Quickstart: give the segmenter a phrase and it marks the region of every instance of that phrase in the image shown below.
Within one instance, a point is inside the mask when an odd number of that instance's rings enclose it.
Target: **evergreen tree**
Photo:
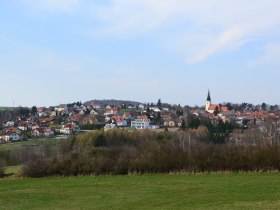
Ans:
[[[38,114],[37,113],[37,107],[35,106],[33,106],[31,110],[31,114],[34,115]]]
[[[163,120],[162,120],[160,112],[157,112],[156,121],[157,125],[163,125]]]
[[[216,107],[213,114],[214,114],[216,117],[219,112],[217,105]]]
[[[158,99],[157,106],[160,110],[162,108],[162,104],[161,99]]]
[[[265,111],[267,107],[266,103],[262,103],[261,107],[263,111]]]
[[[150,110],[149,103],[146,110],[146,115],[149,119],[150,117],[151,111]]]

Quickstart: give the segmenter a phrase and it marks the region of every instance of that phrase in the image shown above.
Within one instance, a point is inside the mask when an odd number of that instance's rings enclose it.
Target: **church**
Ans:
[[[205,106],[205,111],[210,113],[214,113],[216,109],[219,112],[227,112],[228,110],[228,108],[224,106],[222,106],[218,104],[212,104],[211,101],[210,91],[208,89],[208,94]]]

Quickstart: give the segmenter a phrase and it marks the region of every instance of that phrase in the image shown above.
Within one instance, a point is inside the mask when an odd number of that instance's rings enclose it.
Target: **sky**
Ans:
[[[190,105],[204,105],[208,89],[210,89],[213,103],[232,102],[238,103],[245,102],[257,104],[264,102],[271,104],[280,104],[279,92],[280,86],[280,0],[274,0],[169,0],[11,0],[1,1],[0,12],[0,82],[1,88],[0,106],[47,106],[78,101],[84,102],[93,99],[109,99],[132,100],[146,103],[161,101],[173,104]]]

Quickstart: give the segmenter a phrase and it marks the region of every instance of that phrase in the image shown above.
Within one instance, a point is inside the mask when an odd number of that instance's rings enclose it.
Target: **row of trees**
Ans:
[[[208,138],[210,142],[221,144],[225,143],[233,129],[233,127],[228,121],[224,122],[221,120],[220,119],[217,123],[213,124],[210,119],[200,119],[197,117],[192,115],[188,115],[187,120],[183,119],[181,127],[182,130],[191,129],[197,129],[201,126],[204,126],[208,131]]]
[[[18,117],[28,117],[28,116],[37,114],[37,108],[38,107],[34,106],[30,109],[26,107],[23,107],[11,108],[3,110],[0,110],[0,122],[3,122],[1,123],[11,120],[15,120],[17,116]]]
[[[1,161],[0,162],[0,179],[3,175],[4,177],[4,167]]]
[[[39,153],[24,164],[22,175],[31,177],[54,176],[90,175],[142,173],[194,172],[225,171],[259,171],[280,170],[280,146],[268,143],[260,145],[244,145],[225,143],[227,144],[215,144],[209,141],[209,130],[204,126],[200,126],[196,129],[191,129],[174,133],[135,132],[119,131],[106,132],[102,131],[95,132],[72,137],[63,143],[56,152],[44,153]]]

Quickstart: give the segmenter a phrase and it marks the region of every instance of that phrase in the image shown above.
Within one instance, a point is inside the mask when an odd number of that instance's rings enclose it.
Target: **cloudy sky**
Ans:
[[[125,99],[143,102],[156,102],[160,97],[163,102],[185,105],[203,105],[206,98],[207,90],[211,90],[213,102],[242,102],[280,104],[279,94],[280,84],[280,0],[274,0],[147,0],[10,0],[1,2],[0,13],[0,55],[1,91],[0,106],[15,106],[49,105],[94,99]]]

